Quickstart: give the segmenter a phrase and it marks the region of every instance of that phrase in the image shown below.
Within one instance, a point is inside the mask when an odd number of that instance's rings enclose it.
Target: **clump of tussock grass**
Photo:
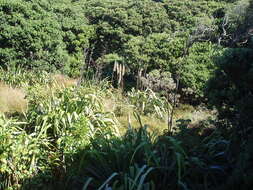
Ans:
[[[204,136],[208,134],[209,133],[210,134],[214,131],[215,127],[212,123],[217,117],[217,110],[210,110],[205,108],[201,106],[193,108],[195,107],[188,105],[180,105],[178,109],[176,109],[176,116],[175,121],[179,119],[184,119],[189,120],[189,124],[188,122],[187,127],[189,129],[191,129],[191,134],[193,131],[193,133]]]
[[[141,124],[148,126],[147,130],[150,132],[154,132],[158,134],[162,134],[163,132],[167,127],[167,122],[165,118],[159,118],[153,114],[144,115],[135,110],[135,106],[129,103],[129,101],[128,97],[123,94],[121,90],[117,89],[111,89],[112,94],[111,92],[110,96],[106,96],[103,100],[103,106],[105,111],[108,112],[113,112],[116,117],[116,118],[120,125],[119,126],[119,130],[121,135],[124,135],[128,129],[129,125],[129,124],[135,128],[139,128],[140,124],[138,120],[134,117],[134,113],[136,113],[140,114],[141,119],[143,123]]]
[[[104,97],[103,102],[104,107],[105,111],[111,112],[115,112],[116,115],[122,115],[123,113],[123,111],[127,111],[128,114],[129,109],[125,110],[130,106],[126,104],[126,99],[120,90],[116,89],[110,89],[110,92],[112,93],[106,94],[108,95]]]
[[[158,118],[157,118],[150,116],[145,116],[141,115],[140,117],[143,125],[147,126],[147,131],[152,133],[156,133],[157,134],[162,135],[165,129],[166,131],[167,127],[167,122]],[[118,116],[117,118],[120,124],[121,124],[120,128],[120,132],[123,136],[129,128],[129,124],[132,128],[136,128],[137,129],[141,127],[139,122],[134,116],[133,112],[131,112],[127,115]]]
[[[0,87],[4,87],[5,85],[1,80],[0,83]]]
[[[77,85],[78,79],[73,79],[61,74],[54,74],[56,75],[52,75],[52,86],[56,87],[57,88],[64,88],[68,87],[75,86]]]
[[[178,119],[184,118],[185,119],[189,119],[191,120],[191,124],[197,124],[201,121],[206,120],[209,118],[215,118],[217,113],[216,114],[216,110],[209,110],[200,106],[201,107],[196,107],[194,108],[193,106],[184,104],[180,104],[178,108],[176,108],[175,113],[175,117],[176,121]]]
[[[5,83],[0,82],[0,112],[5,113],[11,113],[15,112],[24,113],[27,111],[28,107],[28,102],[26,99],[26,95],[23,90],[17,88],[13,88],[4,84]]]

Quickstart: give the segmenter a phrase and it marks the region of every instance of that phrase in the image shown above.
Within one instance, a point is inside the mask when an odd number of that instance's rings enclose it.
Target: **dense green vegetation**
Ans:
[[[253,0],[247,0],[85,0],[0,0],[0,190],[25,189],[124,190],[187,189],[196,190],[251,189],[253,185],[253,146],[252,142],[253,130]]]
[[[59,0],[52,2],[46,0],[40,1],[31,1],[18,0],[1,2],[1,34],[0,39],[1,43],[0,50],[2,68],[19,67],[30,69],[46,70],[51,72],[58,71],[75,77],[80,75],[79,69],[85,67],[86,76],[94,75],[94,78],[113,77],[115,62],[124,66],[124,73],[118,71],[116,79],[127,80],[126,85],[132,87],[136,82],[139,86],[139,78],[156,69],[170,72],[174,75],[183,72],[181,87],[194,92],[194,95],[202,96],[206,80],[212,76],[212,55],[216,54],[217,33],[219,33],[219,23],[228,3],[212,1],[184,1],[158,2],[149,0],[133,1],[83,1]],[[203,74],[199,75],[198,69],[203,69]],[[200,52],[206,55],[197,57]],[[85,58],[86,65],[82,66]],[[199,43],[191,47],[194,42]],[[211,45],[208,41],[215,42]],[[208,66],[204,63],[208,62]]]

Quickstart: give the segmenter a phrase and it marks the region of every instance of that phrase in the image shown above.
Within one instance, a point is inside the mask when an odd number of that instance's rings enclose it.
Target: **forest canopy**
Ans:
[[[172,73],[173,78],[182,68],[184,71],[181,87],[195,92],[196,96],[203,96],[203,87],[206,81],[211,75],[211,70],[205,70],[205,68],[213,67],[212,55],[217,53],[210,53],[216,51],[217,37],[220,32],[220,25],[228,6],[233,2],[219,1],[205,1],[201,0],[195,1],[161,1],[143,0],[131,1],[127,0],[117,1],[81,0],[77,1],[65,0],[50,1],[46,0],[39,1],[35,0],[14,0],[10,1],[1,1],[0,6],[1,23],[0,46],[0,63],[2,68],[15,67],[45,70],[53,72],[57,70],[72,76],[79,76],[84,57],[84,50],[87,50],[93,64],[88,73],[98,74],[104,77],[111,77],[114,62],[119,62],[125,66],[128,72],[124,75],[133,82],[137,82],[136,75],[143,76],[155,69]],[[201,64],[195,54],[199,53],[195,47],[202,46],[208,57]],[[198,71],[198,64],[203,70],[202,76],[197,76],[194,70]],[[191,75],[192,80],[187,80],[183,78]],[[195,41],[199,43],[194,47],[190,47]],[[108,61],[107,56],[116,55]],[[189,55],[184,53],[190,48]],[[209,66],[204,65],[207,61]],[[206,42],[214,43],[212,45]],[[191,44],[187,43],[192,40]]]
[[[195,1],[182,0],[178,1],[126,0],[107,0],[103,1],[95,0],[58,0],[54,1],[44,0],[14,0],[0,2],[0,21],[1,25],[0,42],[0,64],[2,68],[24,68],[30,70],[43,70],[51,72],[59,72],[74,77],[84,76],[97,79],[109,78],[115,86],[128,89],[134,86],[138,88],[146,88],[141,79],[156,70],[163,72],[169,72],[171,77],[174,82],[179,79],[179,89],[182,100],[194,103],[200,103],[210,98],[214,100],[215,91],[207,94],[209,87],[209,80],[215,77],[216,70],[219,70],[221,57],[224,52],[244,52],[244,48],[252,48],[252,1],[248,0],[232,1],[199,0]],[[224,54],[222,62],[229,61],[229,57]]]

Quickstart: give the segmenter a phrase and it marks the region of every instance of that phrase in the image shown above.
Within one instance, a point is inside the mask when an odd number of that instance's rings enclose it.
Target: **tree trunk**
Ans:
[[[79,87],[80,86],[83,79],[83,75],[84,75],[85,68],[89,67],[88,66],[86,63],[86,61],[89,49],[87,48],[84,49],[83,60],[83,65],[80,72],[80,76],[77,82],[77,86]]]
[[[177,76],[176,83],[176,88],[174,92],[173,93],[173,97],[172,108],[170,111],[168,107],[168,133],[170,133],[171,135],[172,131],[173,124],[174,112],[176,107],[177,99],[176,97],[178,92],[179,84],[179,79]],[[169,94],[168,92],[167,96],[168,102],[169,100]]]
[[[141,81],[142,73],[143,69],[138,69],[137,80],[137,89],[141,89],[142,83],[141,85]]]

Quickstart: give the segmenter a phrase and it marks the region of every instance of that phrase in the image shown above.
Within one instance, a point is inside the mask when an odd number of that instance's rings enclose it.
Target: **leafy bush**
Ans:
[[[48,70],[52,68],[60,68],[66,56],[64,52],[64,45],[62,42],[62,37],[60,33],[60,26],[54,14],[50,10],[50,6],[47,1],[35,2],[29,2],[21,0],[14,0],[16,1],[1,2],[1,24],[1,35],[0,39],[1,43],[1,65],[6,67],[12,64],[28,68],[39,67]]]
[[[49,146],[49,142],[47,138],[36,133],[27,133],[22,127],[27,123],[18,122],[14,120],[10,120],[1,115],[0,118],[0,181],[0,185],[1,189],[20,189],[21,184],[25,183],[25,180],[39,174],[39,172],[47,170],[49,166],[46,161],[48,157],[47,148]]]
[[[27,96],[26,98],[29,102],[27,113],[23,115],[11,115],[15,120],[5,118],[1,116],[0,123],[0,140],[1,145],[0,158],[1,166],[0,173],[1,185],[4,189],[8,187],[16,189],[25,188],[29,189],[38,187],[42,185],[52,184],[55,185],[65,177],[66,173],[66,165],[71,164],[74,156],[79,150],[84,148],[90,142],[89,138],[97,134],[104,132],[109,131],[113,134],[117,134],[116,125],[112,114],[104,112],[101,102],[106,94],[103,88],[90,86],[75,88],[56,88],[52,85],[49,89],[50,81],[35,80],[32,86],[26,86]],[[29,84],[25,75],[11,78],[6,75],[4,77],[14,84],[21,80],[23,85]],[[36,77],[35,73],[30,73],[29,76]],[[57,181],[53,183],[53,178]]]
[[[206,43],[195,43],[189,50],[189,54],[186,58],[184,63],[182,65],[182,70],[180,74],[181,76],[181,81],[180,79],[181,84],[184,88],[189,89],[184,93],[193,93],[191,97],[200,98],[204,96],[204,95],[208,80],[212,78],[217,67],[216,64],[215,59],[221,54],[222,50],[222,49],[208,42],[204,42]]]
[[[158,137],[147,132],[145,126],[143,126],[137,130],[130,128],[124,136],[119,138],[109,135],[100,135],[93,138],[88,146],[77,155],[74,167],[78,167],[79,169],[72,181],[73,184],[78,184],[79,189],[100,188],[105,187],[115,189],[164,189],[171,188],[176,189],[180,188],[203,189],[208,189],[212,187],[217,187],[223,183],[219,180],[222,175],[226,180],[228,170],[227,166],[230,161],[226,161],[227,158],[223,151],[227,149],[229,142],[224,139],[217,130],[212,136],[204,138],[200,137],[200,143],[195,141],[196,144],[190,148],[186,148],[184,145],[186,139],[181,137],[181,131],[174,137],[165,136]]]
[[[250,132],[245,132],[243,128],[251,129],[250,128],[252,121],[252,112],[249,110],[252,110],[252,97],[251,93],[252,89],[252,49],[246,48],[236,48],[232,49],[227,49],[224,54],[219,60],[218,69],[214,78],[210,81],[209,86],[208,94],[210,99],[210,103],[214,105],[219,109],[221,118],[227,118],[232,119],[233,123],[242,127],[240,131],[246,134]]]
[[[146,115],[150,114],[154,114],[160,118],[164,118],[164,114],[167,112],[168,106],[169,106],[167,101],[166,98],[160,97],[154,92],[150,89],[148,89],[144,91],[137,90],[132,89],[132,91],[128,92],[128,95],[129,103],[132,104],[137,112],[138,113]]]
[[[60,69],[72,71],[70,68],[71,56],[69,55],[77,55],[75,62],[82,62],[82,48],[87,46],[90,30],[85,23],[84,18],[80,12],[77,5],[67,0],[63,3],[62,1],[55,1],[51,4],[48,0],[38,1],[14,0],[16,1],[2,1],[0,4],[0,19],[1,25],[0,44],[0,66],[6,68],[11,66],[18,67],[22,67],[28,69],[40,69],[50,71]],[[77,22],[82,24],[75,25]],[[77,68],[78,68],[78,65],[73,65]]]

